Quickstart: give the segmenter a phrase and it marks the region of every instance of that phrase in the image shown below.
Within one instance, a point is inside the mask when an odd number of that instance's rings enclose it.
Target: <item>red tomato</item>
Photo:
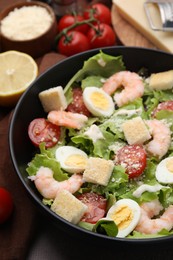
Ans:
[[[83,33],[76,31],[69,31],[66,36],[62,36],[59,41],[58,44],[57,50],[62,54],[67,55],[65,56],[70,56],[80,52],[82,52],[90,49],[90,44],[88,39]]]
[[[94,224],[101,218],[105,216],[107,203],[106,199],[102,196],[95,193],[91,193],[87,192],[89,193],[85,193],[78,196],[77,198],[81,201],[86,205],[88,206],[88,210],[87,211],[84,215],[81,220],[82,221]]]
[[[35,146],[39,146],[41,144],[39,143],[45,142],[45,144],[46,148],[51,147],[53,147],[58,141],[60,137],[60,127],[51,123],[44,118],[37,118],[30,122],[28,129],[28,134],[30,139]]]
[[[11,195],[9,191],[8,191],[4,188],[0,187],[0,224],[1,224],[8,220],[12,213],[13,209],[13,200]]]
[[[173,101],[171,100],[167,101],[166,101],[159,104],[158,105],[153,111],[152,114],[153,117],[155,117],[157,113],[158,112],[162,110],[164,110],[173,111]]]
[[[87,116],[87,117],[91,115],[87,108],[86,107],[83,101],[83,92],[81,88],[79,87],[73,89],[73,100],[69,105],[68,104],[67,111],[75,113],[79,113]]]
[[[88,19],[93,16],[90,15],[93,14],[94,18],[95,18],[102,23],[105,23],[110,25],[111,23],[111,12],[109,8],[103,4],[99,3],[95,3],[97,4],[94,4],[87,9],[86,10],[83,15],[84,15],[85,20],[86,19]]]
[[[96,48],[110,46],[115,45],[116,41],[116,36],[113,30],[109,25],[102,23],[99,25],[94,25],[95,29],[91,28],[89,30],[87,34],[87,36],[90,42],[91,48]]]
[[[58,30],[59,32],[68,27],[71,26],[77,22],[81,22],[84,21],[84,17],[80,15],[74,15],[76,16],[67,14],[63,16],[62,16],[59,21],[58,26]],[[86,33],[88,31],[89,27],[89,25],[86,24],[80,25],[72,29],[78,31],[79,31],[83,33]]]
[[[122,147],[117,153],[116,160],[117,164],[120,164],[126,168],[126,172],[129,176],[129,178],[133,178],[137,177],[142,174],[146,166],[146,153],[143,147],[139,145],[129,145]]]

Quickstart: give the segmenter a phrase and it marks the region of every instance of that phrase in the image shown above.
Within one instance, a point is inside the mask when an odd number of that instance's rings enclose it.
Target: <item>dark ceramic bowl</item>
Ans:
[[[42,213],[48,217],[57,227],[65,231],[78,236],[81,238],[87,238],[92,240],[107,243],[113,245],[127,245],[134,246],[155,244],[172,241],[173,243],[173,236],[149,239],[141,239],[137,240],[124,238],[113,238],[98,234],[85,230],[70,223],[58,216],[41,202],[41,197],[35,188],[33,183],[28,179],[26,170],[27,164],[32,158],[34,153],[34,148],[28,137],[27,130],[30,121],[36,118],[46,116],[38,99],[38,93],[52,86],[60,85],[65,86],[71,77],[83,66],[83,62],[93,55],[97,54],[100,50],[96,49],[90,51],[84,52],[68,58],[60,62],[36,79],[25,93],[21,97],[15,109],[11,122],[9,133],[9,144],[12,161],[13,162],[16,173],[21,181],[27,192],[35,203],[41,209]],[[101,49],[106,53],[114,56],[118,55],[122,55],[128,70],[137,71],[143,67],[148,68],[150,72],[156,72],[173,69],[173,55],[164,52],[142,48],[124,47],[110,47]]]
[[[28,2],[24,1],[23,2],[19,2],[15,4],[13,4],[9,6],[0,13],[0,23],[8,14],[16,9],[16,8],[19,9],[23,7],[36,6],[41,7],[46,9],[50,15],[52,19],[52,22],[50,26],[46,31],[35,38],[27,40],[15,40],[10,38],[6,36],[0,31],[0,47],[1,51],[5,51],[12,50],[20,51],[28,54],[35,58],[39,57],[50,51],[54,46],[55,37],[57,33],[57,23],[55,14],[53,10],[48,4],[37,1]]]

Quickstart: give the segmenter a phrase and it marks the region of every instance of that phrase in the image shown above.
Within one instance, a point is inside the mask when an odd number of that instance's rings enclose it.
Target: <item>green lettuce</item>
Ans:
[[[86,61],[85,61],[83,66],[71,79],[67,84],[64,89],[64,93],[67,99],[68,104],[72,99],[72,87],[76,85],[76,83],[82,82],[82,84],[81,84],[84,89],[85,84],[89,82],[89,86],[96,84],[97,87],[101,86],[101,79],[103,78],[107,78],[114,74],[115,73],[122,70],[125,70],[125,66],[121,56],[112,56],[107,54],[100,51],[101,52],[93,56]],[[90,76],[94,77],[93,78],[92,80]],[[100,83],[98,83],[99,81],[100,79]],[[89,77],[88,79],[86,78]]]
[[[39,154],[37,153],[28,165],[28,166],[26,169],[27,173],[28,171],[29,176],[36,175],[37,172],[41,166],[51,168],[54,174],[54,178],[58,181],[62,181],[68,179],[68,174],[64,173],[61,168],[59,163],[55,158],[53,153],[49,150],[45,149],[45,146],[43,142],[40,146],[40,152]]]

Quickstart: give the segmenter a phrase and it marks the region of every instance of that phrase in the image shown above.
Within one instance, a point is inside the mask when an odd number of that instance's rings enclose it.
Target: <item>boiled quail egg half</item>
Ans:
[[[60,163],[61,168],[70,173],[79,173],[84,171],[85,170],[88,158],[87,154],[83,151],[75,147],[71,146],[62,146],[58,148],[57,149],[55,153],[56,160]]]
[[[112,115],[114,110],[114,103],[110,95],[109,96],[106,92],[99,88],[94,86],[92,87],[86,87],[83,92],[83,97],[84,103],[88,110],[95,116],[102,117],[108,117]]]
[[[123,238],[130,234],[134,229],[138,223],[141,215],[141,211],[140,207],[137,202],[131,199],[120,199],[110,208],[107,214],[106,218],[112,219],[114,221],[118,228],[118,232],[117,237]]]
[[[159,182],[165,184],[173,184],[173,157],[170,157],[163,159],[158,165],[156,169],[156,173],[155,174],[156,178],[158,181]]]

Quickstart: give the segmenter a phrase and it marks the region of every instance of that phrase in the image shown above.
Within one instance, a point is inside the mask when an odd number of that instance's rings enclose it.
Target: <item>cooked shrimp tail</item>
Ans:
[[[143,95],[144,91],[144,85],[142,79],[137,73],[128,71],[121,71],[117,73],[116,73],[109,78],[107,79],[102,88],[104,91],[110,95],[114,94],[114,99],[118,106],[120,107],[133,101],[137,98],[141,97]],[[123,90],[117,93],[114,92],[119,88],[123,88]]]
[[[87,116],[81,114],[64,111],[58,110],[60,111],[53,111],[49,112],[48,117],[47,117],[50,122],[59,126],[63,126],[76,129],[81,129],[84,125],[87,122],[88,118]]]
[[[50,168],[41,166],[43,167],[40,167],[35,176],[28,177],[33,181],[34,181],[36,187],[43,197],[49,199],[53,199],[55,198],[58,191],[63,189],[67,190],[72,194],[79,190],[83,183],[83,179],[82,175],[78,174],[74,174],[68,179],[60,182],[56,181],[53,177],[53,172]]]
[[[148,125],[150,132],[153,138],[145,147],[148,154],[158,157],[160,159],[166,154],[170,146],[171,142],[171,132],[169,126],[168,126],[163,122],[159,120],[155,119],[153,120],[146,120],[146,124]]]
[[[141,216],[137,226],[136,226],[135,230],[141,233],[146,234],[155,234],[159,232],[163,229],[165,229],[169,231],[173,228],[173,205],[170,205],[164,212],[161,216],[157,218],[153,218],[153,217],[158,215],[163,208],[159,201],[157,200],[155,200],[151,202],[143,203],[141,206]]]

